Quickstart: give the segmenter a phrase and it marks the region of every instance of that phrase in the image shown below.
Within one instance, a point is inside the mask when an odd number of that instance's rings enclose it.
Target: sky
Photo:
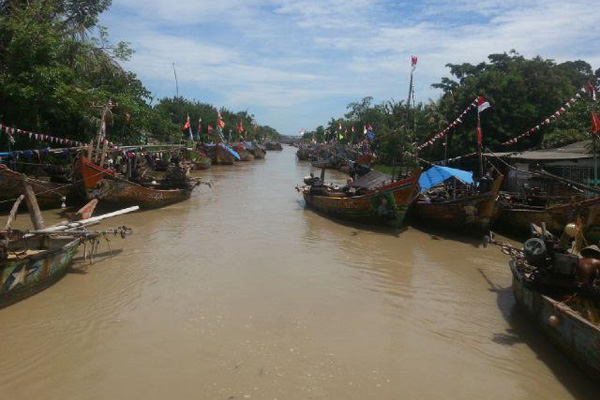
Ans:
[[[595,69],[600,67],[600,27],[596,16],[598,9],[596,0],[425,0],[419,1],[385,0],[114,0],[112,7],[102,15],[100,23],[108,27],[112,42],[127,41],[136,52],[123,66],[136,73],[156,98],[175,95],[173,68],[175,62],[181,96],[236,111],[247,110],[254,115],[259,124],[269,125],[286,135],[297,135],[301,129],[311,130],[335,117],[342,117],[349,103],[372,95],[376,103],[392,99],[401,100],[407,98],[411,55],[419,56],[415,75],[416,101],[436,100],[441,93],[430,86],[449,74],[446,63],[485,62],[488,54],[507,52],[514,49],[526,57],[542,56],[560,62],[579,59],[587,61]]]

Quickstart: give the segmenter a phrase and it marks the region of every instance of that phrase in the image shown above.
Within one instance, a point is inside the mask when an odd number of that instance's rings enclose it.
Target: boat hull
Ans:
[[[496,203],[502,179],[501,177],[495,180],[491,191],[486,193],[448,201],[427,203],[423,201],[417,201],[411,207],[411,220],[417,223],[443,228],[480,233],[488,229],[498,215],[496,208]]]
[[[193,190],[193,187],[186,189],[159,189],[151,188],[123,180],[106,179],[99,181],[97,189],[90,193],[90,198],[97,198],[103,202],[121,206],[138,206],[143,209],[148,209],[159,208],[180,202],[189,199]]]
[[[576,218],[581,218],[583,225],[584,235],[588,241],[596,243],[600,240],[600,196],[579,202],[567,203],[541,209],[534,209],[502,207],[497,222],[497,226],[513,233],[522,235],[529,234],[531,223],[541,226],[542,222],[546,223],[546,228],[554,234],[561,235],[565,227],[568,223],[575,222]]]
[[[136,205],[143,209],[159,208],[189,199],[194,186],[183,189],[163,189],[148,187],[120,178],[110,171],[104,169],[92,163],[84,157],[80,157],[76,168],[81,178],[87,199],[97,198],[103,202],[121,206]]]
[[[47,288],[62,278],[66,273],[73,260],[75,254],[80,243],[79,239],[46,239],[54,245],[50,249],[34,254],[28,255],[21,258],[17,258],[0,261],[0,308],[8,306],[33,295]]]
[[[402,226],[409,205],[413,199],[420,173],[416,173],[407,179],[389,184],[369,194],[358,196],[348,197],[311,194],[309,189],[304,190],[303,195],[307,206],[330,217],[349,221],[398,227]],[[383,214],[379,209],[382,199],[386,200],[391,212]]]
[[[510,260],[510,267],[513,277],[513,292],[516,302],[530,314],[546,336],[560,348],[585,371],[594,379],[600,379],[600,329],[583,318],[569,307],[535,290],[524,280],[523,276],[516,266],[514,260]],[[550,316],[558,317],[558,324],[554,327],[550,323]]]
[[[6,206],[2,208],[10,208],[12,205],[11,199],[13,201],[23,193],[22,181],[26,180],[30,184],[36,196],[40,208],[47,209],[59,208],[63,205],[63,200],[70,196],[71,192],[71,185],[67,185],[44,181],[28,177],[24,175],[6,168],[0,168],[0,201],[6,203],[0,203]]]
[[[218,145],[211,147],[209,151],[207,151],[208,155],[211,159],[212,164],[217,165],[233,165],[235,162],[235,157],[228,150]]]

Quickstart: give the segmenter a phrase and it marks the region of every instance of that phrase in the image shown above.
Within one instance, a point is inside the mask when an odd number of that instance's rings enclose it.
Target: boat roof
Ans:
[[[421,192],[423,192],[453,177],[467,184],[473,184],[473,173],[468,171],[442,166],[435,165],[421,174],[419,181]]]
[[[350,186],[356,188],[369,189],[373,189],[384,184],[392,181],[392,177],[384,173],[374,170],[373,170],[351,183]]]

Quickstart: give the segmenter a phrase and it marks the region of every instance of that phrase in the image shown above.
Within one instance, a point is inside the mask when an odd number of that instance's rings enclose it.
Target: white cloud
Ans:
[[[262,123],[272,124],[283,132],[293,132],[326,122],[330,117],[343,114],[346,103],[373,94],[377,99],[403,98],[407,85],[410,55],[418,55],[417,92],[423,100],[437,95],[429,86],[447,74],[445,63],[469,62],[477,63],[485,60],[488,54],[514,49],[529,57],[539,55],[561,61],[580,58],[600,67],[600,27],[594,17],[595,2],[588,0],[557,1],[471,0],[427,0],[419,5],[385,0],[234,0],[206,1],[120,0],[105,19],[116,39],[130,41],[137,52],[128,66],[145,81],[157,82],[169,76],[172,61],[176,61],[184,95],[201,98],[209,92],[213,97],[207,101],[221,101],[228,107],[251,110]]]

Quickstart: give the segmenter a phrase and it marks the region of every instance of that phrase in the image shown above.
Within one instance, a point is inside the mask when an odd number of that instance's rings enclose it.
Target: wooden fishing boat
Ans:
[[[594,379],[600,379],[600,248],[595,245],[582,248],[585,239],[579,234],[580,222],[570,223],[560,239],[547,230],[545,224],[541,226],[532,225],[531,232],[533,237],[527,240],[521,250],[508,244],[500,243],[503,252],[512,256],[509,264],[513,279],[513,291],[516,303],[527,311],[546,336],[552,341]],[[499,244],[492,239],[492,243]]]
[[[345,188],[341,189],[325,186],[322,179],[312,177],[305,179],[305,186],[297,189],[303,194],[306,205],[331,217],[346,220],[374,224],[382,224],[397,227],[402,225],[407,210],[414,197],[420,173],[420,169],[405,180],[393,181],[387,175],[374,171],[366,175]]]
[[[513,204],[500,200],[499,203],[499,216],[495,225],[502,228],[508,232],[524,235],[528,233],[532,223],[539,225],[543,222],[546,223],[547,229],[556,234],[561,234],[567,224],[574,221],[579,217],[583,223],[583,232],[587,240],[596,244],[600,239],[600,196],[588,199],[578,199],[574,201],[566,202],[549,206],[535,206],[524,204]]]
[[[196,185],[189,185],[191,187],[170,189],[159,184],[153,187],[149,187],[122,179],[107,178],[99,181],[96,188],[90,194],[90,198],[97,198],[103,202],[121,206],[138,205],[143,209],[159,208],[189,199],[193,190]]]
[[[472,192],[467,191],[456,194],[456,198],[451,197],[448,199],[433,199],[425,194],[421,194],[411,206],[410,213],[411,221],[427,225],[443,228],[481,233],[487,229],[497,216],[496,205],[503,176],[501,175],[494,179],[489,191],[482,192],[478,191]]]
[[[76,172],[81,178],[82,184],[88,199],[97,198],[104,202],[120,205],[138,205],[142,208],[148,209],[161,207],[185,200],[189,199],[193,190],[198,183],[186,183],[179,187],[171,187],[165,183],[161,183],[144,185],[126,180],[118,175],[115,171],[102,168],[81,155],[78,159],[75,168]]]
[[[33,178],[11,170],[6,166],[0,163],[0,205],[6,205],[8,208],[16,198],[23,193],[23,182],[26,181],[31,185],[37,197],[40,207],[45,209],[60,208],[65,202],[71,191],[71,185],[61,184]]]
[[[10,242],[5,259],[0,259],[0,309],[37,293],[52,285],[65,275],[80,244],[80,239],[67,236],[63,238],[40,236],[35,238],[22,239],[14,242]]]
[[[247,149],[254,155],[255,159],[264,159],[266,155],[266,153],[265,149],[261,146],[257,144],[253,144],[252,146]]]
[[[205,170],[210,168],[212,164],[211,158],[207,156],[204,152],[197,150],[187,151],[186,157],[189,161],[193,167],[193,170]]]
[[[311,148],[305,145],[300,145],[296,153],[296,157],[297,157],[299,161],[308,161],[310,157],[312,151]]]
[[[594,379],[600,379],[600,325],[585,318],[566,302],[540,292],[523,270],[519,268],[516,262],[513,258],[510,262],[510,267],[513,277],[513,292],[516,302],[528,312],[546,336],[568,355],[576,363]],[[573,301],[581,302],[581,299],[573,299]]]
[[[214,145],[206,145],[205,149],[207,154],[211,159],[212,165],[233,165],[236,159],[234,155],[226,148],[225,148],[223,144],[218,144]]]
[[[265,144],[266,150],[271,151],[280,151],[283,149],[281,143],[277,142],[268,142]]]
[[[254,156],[245,146],[241,144],[236,144],[238,145],[233,146],[233,150],[234,150],[238,153],[240,157],[240,161],[254,161],[255,157]]]

